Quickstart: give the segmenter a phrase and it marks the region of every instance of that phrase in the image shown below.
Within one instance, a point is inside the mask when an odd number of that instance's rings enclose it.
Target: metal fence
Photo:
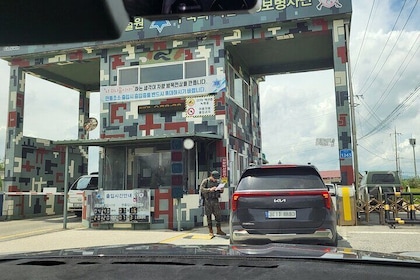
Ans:
[[[420,224],[420,219],[416,216],[420,215],[420,193],[411,192],[409,188],[406,192],[383,192],[382,188],[379,185],[376,194],[368,193],[366,189],[364,194],[360,195],[356,202],[356,209],[359,223],[362,222],[373,223],[377,221],[380,224],[387,224],[393,227],[398,224]]]

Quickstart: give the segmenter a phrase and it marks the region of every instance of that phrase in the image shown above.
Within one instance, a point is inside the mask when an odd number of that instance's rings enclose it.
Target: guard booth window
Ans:
[[[104,173],[104,183],[103,181],[104,190],[123,190],[127,189],[126,186],[125,174],[126,168],[126,147],[118,147],[116,148],[107,148],[105,153],[104,170],[103,175]]]
[[[155,189],[161,187],[167,187],[171,185],[171,152],[157,152],[153,153],[145,153],[134,156],[134,174],[133,178],[134,182],[133,184],[134,188],[148,188]]]
[[[156,83],[177,80],[198,78],[207,76],[207,60],[190,60],[188,61],[184,61],[172,63],[163,63],[130,67],[122,67],[118,69],[118,85],[134,85],[150,83]]]

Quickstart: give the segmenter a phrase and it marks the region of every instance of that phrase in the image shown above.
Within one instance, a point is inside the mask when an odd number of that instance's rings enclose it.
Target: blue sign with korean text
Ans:
[[[352,158],[352,150],[350,149],[344,149],[340,150],[340,159]]]

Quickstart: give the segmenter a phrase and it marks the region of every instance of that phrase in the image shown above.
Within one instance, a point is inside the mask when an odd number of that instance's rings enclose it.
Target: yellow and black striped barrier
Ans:
[[[420,220],[416,216],[417,209],[417,205],[415,204],[414,197],[416,195],[420,195],[420,193],[404,192],[396,192],[392,193],[384,193],[385,197],[385,202],[384,206],[385,214],[385,222],[395,229],[395,225],[414,224],[420,224]]]

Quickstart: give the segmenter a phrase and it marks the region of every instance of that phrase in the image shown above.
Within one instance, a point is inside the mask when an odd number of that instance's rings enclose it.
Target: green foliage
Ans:
[[[404,179],[403,182],[403,186],[405,187],[409,186],[412,189],[420,189],[420,177],[412,177],[414,178]]]

